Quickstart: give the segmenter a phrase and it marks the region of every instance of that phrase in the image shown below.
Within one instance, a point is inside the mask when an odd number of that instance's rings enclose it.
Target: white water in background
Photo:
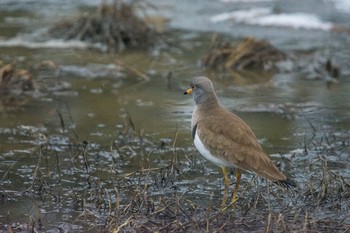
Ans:
[[[336,9],[342,12],[346,13],[350,13],[350,0],[331,0],[335,6]]]
[[[350,0],[326,0],[323,2],[327,2],[327,1],[333,4],[334,4],[334,8],[339,11],[345,13],[350,13]],[[277,2],[280,0],[218,0],[219,2],[228,3],[262,3],[273,2]]]
[[[40,41],[31,41],[26,39],[22,37],[14,37],[16,38],[11,38],[7,40],[0,40],[0,47],[22,47],[34,49],[39,48],[78,48],[83,49],[91,47],[91,45],[87,43],[81,41],[75,40],[69,40],[69,41],[54,39],[38,42]]]
[[[247,3],[258,2],[267,2],[276,1],[274,0],[220,0],[218,1],[226,3],[235,2],[243,2]]]
[[[274,44],[287,45],[293,48],[304,48],[324,46],[328,31],[333,28],[350,28],[349,18],[345,12],[350,12],[350,0],[303,0],[299,1],[281,0],[201,0],[193,1],[179,0],[175,1],[171,0],[148,0],[156,7],[149,11],[150,15],[162,15],[169,20],[169,27],[197,31],[214,31],[231,34],[236,37],[251,36],[270,40]],[[9,37],[0,34],[0,47],[13,47],[20,46],[30,48],[55,48],[63,48],[67,47],[80,48],[92,47],[105,50],[97,45],[89,45],[75,41],[67,42],[51,39],[38,34],[38,30],[45,30],[59,20],[75,16],[84,11],[84,7],[91,7],[99,5],[102,0],[77,0],[73,1],[65,0],[60,1],[50,0],[45,1],[37,0],[0,0],[0,11],[21,11],[30,12],[34,14],[8,15],[3,19],[6,24],[20,25],[24,28],[16,34],[8,32]],[[290,29],[305,29],[291,34],[289,33]],[[319,32],[314,33],[315,29]]]
[[[212,22],[216,23],[224,21],[231,20],[238,23],[243,23],[252,25],[269,26],[276,26],[291,27],[295,29],[314,29],[329,30],[332,28],[333,24],[329,22],[325,22],[318,18],[316,15],[304,13],[274,13],[272,8],[253,8],[246,10],[239,10],[227,13],[219,14],[211,17]]]

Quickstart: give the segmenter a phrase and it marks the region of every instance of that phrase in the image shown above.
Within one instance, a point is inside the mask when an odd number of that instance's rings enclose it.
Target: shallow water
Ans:
[[[325,30],[297,30],[287,27],[262,26],[226,21],[217,24],[209,21],[212,17],[220,13],[253,7],[268,7],[277,8],[283,12],[307,12],[315,14],[323,21],[346,27],[349,22],[349,13],[336,11],[331,2],[305,1],[305,5],[299,6],[292,1],[259,1],[253,5],[243,2],[229,4],[222,1],[204,1],[189,6],[187,1],[162,1],[157,12],[170,17],[170,29],[179,28],[186,31],[172,32],[172,36],[180,48],[152,51],[127,51],[119,55],[103,53],[95,49],[86,49],[87,44],[49,41],[37,37],[38,33],[60,18],[97,4],[97,1],[68,1],[58,4],[54,1],[47,1],[44,7],[37,1],[0,3],[0,59],[6,62],[17,61],[18,67],[33,70],[41,87],[50,89],[18,109],[0,113],[0,168],[1,190],[8,198],[0,208],[0,222],[5,224],[9,214],[13,221],[28,222],[28,216],[45,215],[47,228],[69,220],[72,216],[77,218],[81,209],[74,195],[64,195],[64,189],[70,187],[78,192],[86,192],[86,186],[98,186],[98,178],[109,191],[121,184],[123,179],[115,181],[111,177],[131,173],[147,165],[153,168],[166,166],[176,150],[188,169],[177,182],[178,188],[205,200],[221,182],[220,174],[216,167],[199,157],[192,145],[189,126],[193,105],[192,99],[182,94],[187,87],[191,78],[196,75],[210,75],[222,103],[249,123],[266,151],[276,157],[291,157],[294,150],[302,149],[314,135],[320,138],[331,133],[340,134],[349,134],[350,122],[349,83],[350,41],[347,33],[337,33]],[[225,74],[209,72],[198,66],[198,60],[206,53],[213,31],[228,33],[236,39],[248,35],[269,40],[280,49],[291,52],[305,68],[264,78],[256,82],[256,75],[245,74],[247,78],[229,77]],[[308,78],[307,71],[315,63],[318,68],[318,59],[331,58],[342,68],[338,82],[329,86],[325,80]],[[345,151],[341,157],[332,157],[335,166],[342,175],[349,179],[349,151]],[[88,142],[90,169],[86,168],[83,157],[78,156],[83,140]],[[37,68],[43,60],[49,60],[58,65],[59,70],[46,72]],[[34,183],[33,175],[39,161],[43,174],[39,184]],[[301,183],[307,182],[301,173],[291,169],[285,171]],[[35,195],[26,193],[27,189],[35,186],[34,190],[39,190],[40,183],[51,192],[38,191]],[[42,141],[49,142],[50,147],[45,156],[40,148]],[[293,160],[295,169],[303,167],[304,157]],[[150,80],[139,77],[132,69],[143,72]],[[131,136],[125,131],[132,126],[136,132]],[[90,177],[90,170],[96,169],[99,175]],[[160,188],[154,188],[154,194],[167,192]],[[121,151],[117,151],[112,147],[115,139]],[[117,60],[123,61],[130,69],[118,65]],[[61,195],[69,201],[57,201]],[[137,177],[127,182],[137,182]],[[59,208],[60,202],[64,206],[63,210]],[[172,185],[164,185],[171,190]],[[126,192],[124,199],[129,198]]]

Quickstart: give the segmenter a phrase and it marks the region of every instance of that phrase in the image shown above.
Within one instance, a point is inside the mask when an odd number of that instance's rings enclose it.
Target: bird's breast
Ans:
[[[196,130],[194,137],[194,144],[197,149],[203,157],[212,162],[218,166],[222,167],[226,167],[228,165],[227,161],[225,161],[219,158],[210,152],[204,145],[198,134],[198,130]]]

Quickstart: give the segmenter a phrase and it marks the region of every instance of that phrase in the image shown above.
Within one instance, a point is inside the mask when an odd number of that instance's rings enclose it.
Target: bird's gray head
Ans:
[[[202,76],[198,77],[195,77],[192,81],[188,90],[186,90],[184,94],[189,94],[193,93],[193,97],[196,104],[197,105],[203,104],[206,103],[216,103],[218,102],[217,97],[214,91],[214,87],[212,82],[206,77]]]

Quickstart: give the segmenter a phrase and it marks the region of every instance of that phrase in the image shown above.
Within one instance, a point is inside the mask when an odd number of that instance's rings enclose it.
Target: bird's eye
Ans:
[[[195,89],[195,86],[193,85],[192,84],[191,89]]]

